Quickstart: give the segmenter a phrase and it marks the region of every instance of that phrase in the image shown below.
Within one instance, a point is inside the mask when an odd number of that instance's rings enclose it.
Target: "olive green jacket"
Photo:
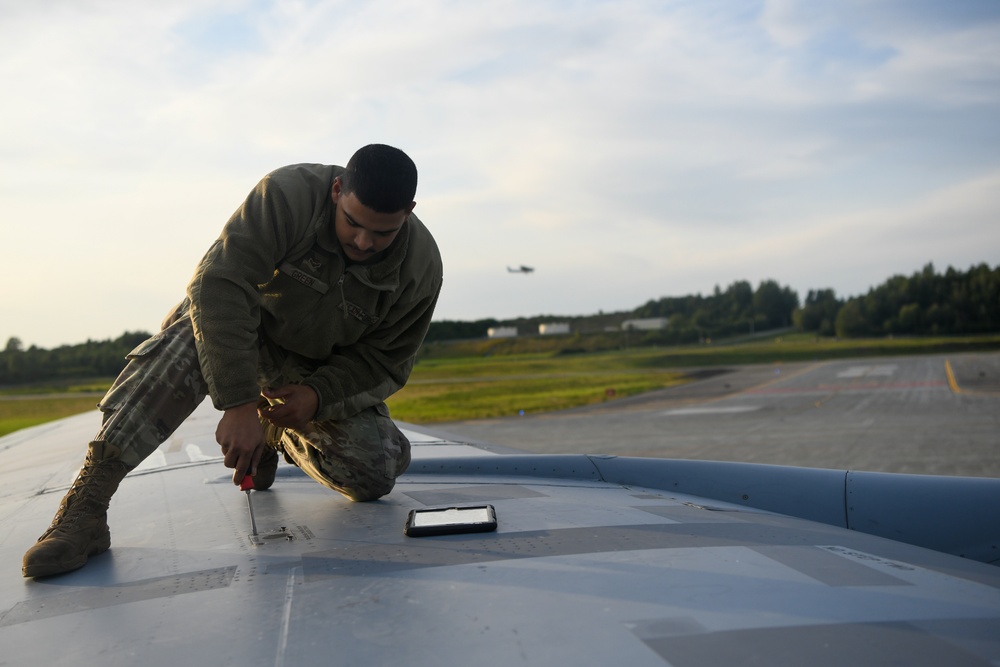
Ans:
[[[302,164],[280,168],[263,178],[232,217],[200,263],[188,288],[199,360],[214,404],[220,410],[258,400],[261,387],[300,382],[313,388],[320,399],[316,420],[344,419],[381,402],[405,384],[432,317],[442,282],[442,261],[433,237],[416,216],[411,214],[390,247],[370,264],[349,263],[342,253],[334,228],[333,179],[344,172],[342,167]]]

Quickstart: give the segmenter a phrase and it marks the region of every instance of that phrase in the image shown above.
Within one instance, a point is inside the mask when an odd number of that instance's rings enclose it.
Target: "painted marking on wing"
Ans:
[[[140,471],[153,469],[163,467],[167,465],[166,455],[162,450],[157,449],[137,466],[133,471]]]
[[[275,667],[284,667],[285,662],[284,658],[287,647],[290,624],[290,619],[296,579],[298,575],[302,570],[302,566],[290,567],[286,584],[285,597],[280,631],[275,663]]]
[[[197,444],[190,443],[184,446],[184,450],[190,462],[198,462],[215,460],[221,458],[218,456],[211,456],[205,455],[202,449]]]
[[[917,568],[911,565],[841,546],[835,545],[817,545],[819,548],[842,557],[871,566],[878,565],[898,571],[916,571]]]
[[[0,628],[79,612],[111,607],[123,604],[163,598],[227,587],[231,584],[236,571],[236,566],[227,566],[180,574],[95,587],[87,587],[65,593],[24,600],[18,603],[0,619]]]
[[[735,414],[751,412],[759,410],[761,406],[745,406],[716,406],[683,408],[675,409],[663,412],[662,416],[712,415],[715,414]]]

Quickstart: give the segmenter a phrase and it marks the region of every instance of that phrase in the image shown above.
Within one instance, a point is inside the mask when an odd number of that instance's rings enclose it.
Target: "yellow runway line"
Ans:
[[[950,360],[946,359],[945,362],[945,368],[949,386],[954,393],[959,394],[963,393],[956,380],[954,373],[950,364]]]
[[[1000,392],[964,389],[959,386],[949,360],[945,360],[945,368],[949,386],[954,393],[966,396],[988,397],[993,396],[1000,396]]]

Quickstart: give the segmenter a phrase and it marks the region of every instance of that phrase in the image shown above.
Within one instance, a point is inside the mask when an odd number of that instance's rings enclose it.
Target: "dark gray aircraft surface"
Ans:
[[[406,431],[414,442],[413,465],[390,495],[375,503],[353,504],[282,464],[272,490],[252,493],[259,536],[252,538],[246,496],[232,485],[213,438],[218,415],[207,402],[142,466],[124,480],[110,507],[113,548],[73,574],[31,581],[20,577],[20,557],[47,525],[101,418],[94,412],[15,433],[0,439],[0,665],[435,665],[608,665],[697,667],[711,665],[1000,665],[1000,479],[898,475],[716,462],[577,455],[528,455]],[[485,505],[494,506],[498,525],[494,532],[409,538],[403,532],[410,510]]]

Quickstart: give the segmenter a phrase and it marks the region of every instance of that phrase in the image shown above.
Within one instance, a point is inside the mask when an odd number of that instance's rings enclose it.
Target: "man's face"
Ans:
[[[396,237],[416,203],[407,208],[394,213],[379,213],[362,204],[354,193],[343,194],[339,176],[334,181],[331,191],[331,198],[336,207],[335,220],[335,233],[345,254],[352,262],[366,262],[388,247]]]

